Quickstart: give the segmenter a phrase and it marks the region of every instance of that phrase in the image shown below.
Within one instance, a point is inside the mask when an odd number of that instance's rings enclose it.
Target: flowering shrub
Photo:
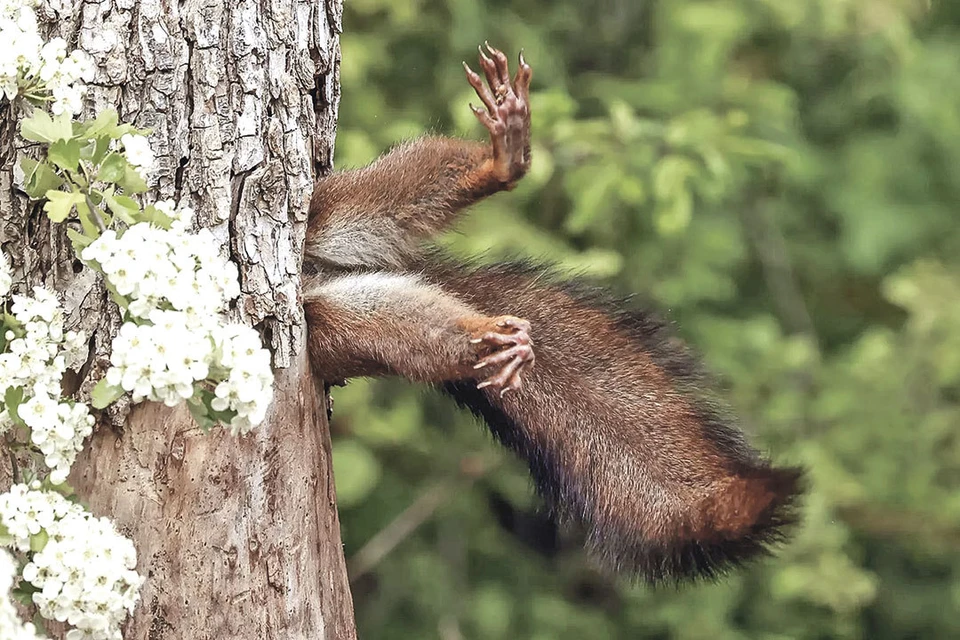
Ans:
[[[271,358],[254,329],[229,321],[225,313],[240,293],[237,267],[220,255],[209,231],[191,232],[192,210],[168,200],[143,205],[138,198],[145,193],[155,159],[145,132],[119,121],[115,111],[104,111],[91,121],[74,120],[95,69],[87,55],[78,51],[68,53],[63,39],[42,40],[31,0],[0,0],[0,41],[8,44],[0,48],[0,100],[22,106],[27,115],[20,123],[20,137],[35,144],[40,156],[21,158],[23,192],[40,202],[52,223],[70,223],[67,233],[81,262],[103,275],[104,283],[121,312],[122,325],[112,344],[109,369],[91,392],[91,404],[99,410],[129,392],[134,403],[149,400],[173,406],[185,401],[199,425],[206,430],[219,423],[242,435],[263,421],[272,396]],[[13,280],[6,256],[0,254],[0,431],[6,446],[34,464],[23,470],[26,480],[0,496],[0,546],[14,551],[14,557],[0,547],[0,638],[40,638],[34,626],[20,622],[8,596],[34,606],[41,617],[70,624],[66,639],[121,639],[120,624],[135,606],[143,578],[136,573],[136,553],[131,541],[119,534],[107,518],[97,518],[60,494],[70,494],[64,480],[96,421],[86,404],[62,396],[62,378],[68,368],[77,368],[87,360],[87,339],[79,333],[64,330],[64,314],[56,295],[41,287],[7,300]]]
[[[0,497],[0,528],[15,549],[25,554],[28,560],[22,570],[22,579],[28,583],[20,588],[32,594],[32,600],[44,618],[70,623],[78,632],[67,638],[90,638],[96,640],[121,639],[119,627],[127,613],[132,612],[137,600],[137,592],[144,579],[135,572],[136,554],[132,541],[118,534],[110,521],[104,518],[95,518],[78,505],[51,491],[32,490],[20,483]]]

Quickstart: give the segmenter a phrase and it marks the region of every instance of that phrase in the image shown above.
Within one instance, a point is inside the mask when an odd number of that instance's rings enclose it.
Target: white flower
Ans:
[[[82,251],[81,258],[99,268],[115,291],[126,299],[128,319],[113,342],[111,365],[106,374],[107,383],[131,393],[134,403],[147,399],[173,406],[195,395],[198,383],[208,380],[215,384],[214,410],[226,413],[233,433],[245,433],[262,421],[272,397],[273,374],[270,368],[270,354],[262,345],[258,333],[246,326],[227,324],[223,312],[240,293],[237,266],[220,256],[216,240],[208,230],[188,234],[185,224],[194,217],[188,206],[175,207],[173,201],[161,200],[153,205],[174,222],[169,231],[148,223],[133,224],[120,236],[109,230]]]
[[[52,525],[57,518],[64,516],[72,506],[81,507],[62,500],[51,500],[48,495],[59,495],[33,491],[23,484],[12,485],[8,492],[0,495],[0,521],[6,528],[13,540],[12,547],[21,552],[29,551],[30,537]]]
[[[33,296],[14,296],[13,315],[23,329],[23,335],[18,337],[11,331],[7,333],[7,352],[0,354],[0,390],[19,388],[24,394],[17,413],[30,430],[30,441],[43,454],[45,463],[51,470],[51,480],[55,485],[64,481],[86,437],[91,434],[94,420],[85,404],[61,401],[61,379],[68,366],[78,366],[86,358],[86,339],[81,333],[63,330],[63,312],[56,297],[46,289],[36,287]],[[6,408],[0,414],[0,431],[6,431],[13,423]]]
[[[42,636],[38,635],[33,624],[19,619],[17,612],[10,598],[10,594],[17,572],[17,567],[11,555],[6,550],[0,550],[0,637],[4,640],[42,640]]]
[[[82,260],[98,265],[112,286],[131,303],[128,311],[137,318],[146,319],[154,309],[187,311],[197,323],[207,322],[225,309],[240,292],[236,266],[219,255],[215,239],[206,231],[196,234],[187,233],[180,222],[194,214],[188,207],[175,208],[171,201],[159,201],[153,206],[174,219],[178,226],[165,230],[147,223],[134,224],[120,236],[109,230],[81,252]]]
[[[147,399],[172,406],[195,395],[197,383],[208,379],[216,384],[215,411],[228,412],[232,431],[245,433],[262,421],[272,397],[272,375],[269,352],[263,348],[257,332],[243,325],[228,325],[222,313],[240,292],[237,266],[219,255],[215,239],[206,229],[194,234],[186,232],[182,225],[166,230],[144,222],[129,227],[120,237],[108,231],[81,252],[83,259],[99,266],[114,289],[128,301],[127,311],[130,316],[113,342],[111,366],[106,375],[107,382],[131,393],[134,403]],[[157,201],[155,208],[179,222],[193,213],[187,207],[176,208],[170,200]]]
[[[194,383],[205,379],[209,372],[209,361],[213,346],[209,336],[193,327],[186,314],[175,311],[153,310],[149,316],[154,325],[139,325],[129,322],[124,324],[113,342],[111,361],[112,366],[107,372],[107,382],[119,386],[132,394],[134,402],[150,399],[173,406],[192,396]]]
[[[81,332],[73,331],[69,331],[64,334],[62,348],[66,366],[69,368],[74,368],[82,364],[86,361],[88,353],[88,348],[86,336]]]
[[[245,433],[262,422],[273,393],[273,375],[270,366],[270,354],[261,344],[259,334],[252,328],[239,324],[231,324],[217,327],[212,334],[217,348],[216,353],[219,357],[213,364],[214,368],[228,371],[225,379],[216,386],[213,408],[218,411],[231,410],[238,414],[231,420],[231,430],[234,434]]]
[[[77,85],[65,84],[57,84],[52,86],[51,92],[54,99],[51,105],[51,110],[56,116],[64,113],[71,114],[78,113],[82,108],[82,98],[86,88]]]
[[[124,154],[131,165],[138,168],[143,173],[148,173],[152,170],[154,163],[154,155],[148,139],[145,136],[133,134],[125,134],[119,139],[124,148]]]
[[[57,493],[33,490],[21,484],[0,496],[0,521],[14,536],[14,547],[27,555],[28,561],[23,569],[23,578],[38,590],[33,595],[33,601],[41,615],[48,619],[66,622],[75,628],[67,637],[121,640],[120,625],[137,603],[143,578],[136,573],[136,554],[132,541],[119,534],[108,519],[94,517],[78,505],[71,503]],[[29,537],[41,531],[46,533],[46,543],[39,552],[30,553]]]
[[[85,83],[93,78],[94,67],[88,55],[81,51],[74,51],[68,57],[65,42],[62,38],[56,37],[45,43],[39,34],[36,16],[30,1],[16,2],[5,1],[0,7],[0,40],[4,45],[0,50],[0,90],[6,98],[12,99],[20,93],[21,89],[34,101],[52,98],[51,109],[55,114],[66,113],[77,113],[82,105],[82,97],[86,89]]]
[[[46,393],[41,393],[36,395],[26,402],[20,405],[19,412],[21,417],[27,425],[35,433],[42,433],[53,428],[57,419],[57,403],[53,401]]]

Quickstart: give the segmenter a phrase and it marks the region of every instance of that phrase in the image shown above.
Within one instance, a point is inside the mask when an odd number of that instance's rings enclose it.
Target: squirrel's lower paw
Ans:
[[[531,324],[526,320],[509,315],[487,319],[487,322],[474,328],[471,344],[477,345],[480,358],[474,368],[477,372],[485,373],[490,372],[489,376],[476,386],[480,389],[490,387],[500,390],[501,397],[509,391],[519,390],[522,384],[521,374],[534,364],[535,357],[530,332]]]

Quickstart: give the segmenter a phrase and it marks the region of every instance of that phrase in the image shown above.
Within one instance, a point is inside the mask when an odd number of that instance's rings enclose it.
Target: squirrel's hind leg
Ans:
[[[478,387],[499,393],[520,389],[522,375],[534,362],[529,322],[510,316],[488,317],[416,275],[366,271],[307,281],[304,290],[304,307],[309,329],[309,347],[315,374],[324,379],[344,379],[352,377],[398,375],[412,380],[431,383],[467,380],[475,381]]]

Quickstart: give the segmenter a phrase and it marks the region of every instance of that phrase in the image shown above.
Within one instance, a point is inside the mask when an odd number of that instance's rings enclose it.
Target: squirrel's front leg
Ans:
[[[449,226],[461,210],[487,196],[513,187],[528,171],[530,164],[530,121],[529,86],[533,71],[520,55],[517,74],[511,79],[506,55],[488,46],[489,56],[481,51],[479,61],[487,82],[467,67],[467,79],[486,107],[472,109],[489,134],[490,142],[486,144],[452,138],[426,137],[398,146],[368,167],[334,174],[319,181],[312,196],[306,242],[305,266],[308,272],[326,267],[342,268],[371,267],[399,270],[407,267],[425,239]]]

